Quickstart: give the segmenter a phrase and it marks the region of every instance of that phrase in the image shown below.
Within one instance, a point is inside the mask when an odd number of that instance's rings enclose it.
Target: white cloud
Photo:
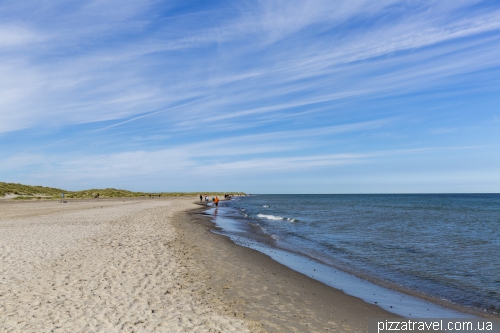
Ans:
[[[211,162],[206,171],[235,170],[250,172],[254,170],[304,170],[366,161],[375,156],[339,155],[319,143],[349,135],[353,138],[369,134],[380,139],[377,146],[366,151],[384,151],[396,147],[399,142],[389,144],[379,135],[381,130],[395,132],[411,118],[405,108],[416,106],[391,104],[395,97],[429,93],[445,95],[460,106],[458,85],[468,79],[470,73],[485,73],[484,77],[470,84],[477,95],[491,91],[498,80],[492,71],[500,65],[499,49],[500,11],[497,5],[463,0],[410,1],[326,0],[296,1],[273,0],[223,3],[223,7],[185,11],[172,2],[144,1],[93,0],[80,2],[52,1],[7,1],[0,4],[0,132],[5,142],[22,130],[44,132],[48,139],[40,143],[40,150],[52,152],[36,158],[48,160],[42,167],[49,176],[53,170],[64,170],[76,177],[91,177],[95,173],[105,177],[160,174],[166,165],[177,172],[198,172],[204,162]],[[55,145],[46,150],[49,135],[81,144],[59,154]],[[6,165],[21,165],[27,173],[37,159],[21,159],[19,152]],[[456,126],[424,125],[421,132],[437,134]],[[85,134],[103,144],[94,150],[85,145]],[[37,139],[25,143],[25,153],[38,148]],[[399,132],[389,137],[412,138],[412,134]],[[355,142],[370,147],[373,143],[366,139]],[[383,99],[388,107],[371,107]],[[401,146],[411,146],[414,142],[402,140]],[[426,118],[415,110],[415,118]],[[358,145],[354,151],[364,151]]]
[[[213,110],[224,110],[215,116],[200,119],[205,122],[264,116],[295,107],[311,107],[311,103],[329,102],[387,91],[397,93],[389,87],[402,87],[401,82],[415,75],[425,78],[421,71],[410,67],[391,76],[392,68],[383,79],[388,84],[377,84],[379,78],[364,80],[375,66],[390,66],[390,62],[350,67],[349,63],[362,61],[404,50],[419,48],[500,28],[499,11],[477,12],[459,20],[450,20],[454,13],[465,6],[466,2],[425,2],[406,13],[389,24],[384,21],[365,31],[355,27],[351,31],[343,26],[353,20],[385,15],[399,1],[343,1],[336,3],[325,1],[298,2],[268,1],[242,7],[234,20],[216,12],[216,17],[223,17],[215,26],[184,26],[181,20],[166,20],[165,30],[173,22],[172,33],[166,35],[161,29],[144,35],[144,29],[154,18],[149,11],[159,5],[154,2],[92,1],[72,6],[74,10],[62,11],[63,2],[55,2],[42,8],[40,12],[48,14],[62,13],[52,26],[44,21],[35,21],[32,26],[42,25],[41,33],[33,34],[31,28],[13,30],[3,39],[9,44],[16,40],[22,44],[42,40],[46,41],[42,49],[36,48],[31,52],[22,52],[15,62],[10,54],[0,54],[4,64],[0,72],[7,79],[1,103],[2,132],[46,124],[70,124],[126,118],[152,110],[163,108],[194,97],[207,99],[198,106],[164,116],[176,119],[177,125],[194,124],[193,118]],[[183,62],[175,50],[185,47],[205,47],[214,42],[219,43],[220,58],[198,58],[194,49],[191,62]],[[466,69],[459,58],[440,67],[445,77]],[[225,55],[244,64],[254,52],[265,52],[253,58],[256,63],[247,68],[225,62]],[[315,38],[315,31],[341,29],[324,38]],[[303,45],[293,46],[286,38],[304,39]],[[108,36],[119,36],[111,47],[105,46]],[[198,12],[194,21],[215,13]],[[241,108],[252,101],[261,104],[252,108]],[[269,99],[288,101],[270,106]],[[66,49],[75,56],[65,56],[62,48]],[[493,66],[499,62],[491,58],[488,66]],[[165,75],[158,73],[160,68],[165,68]],[[436,71],[433,64],[426,71]],[[239,45],[244,41],[249,47]],[[256,118],[257,126],[262,119]]]
[[[31,30],[21,26],[9,25],[0,25],[0,50],[7,50],[12,47],[17,47],[30,45],[34,43],[39,43],[45,40],[44,36],[41,35]]]

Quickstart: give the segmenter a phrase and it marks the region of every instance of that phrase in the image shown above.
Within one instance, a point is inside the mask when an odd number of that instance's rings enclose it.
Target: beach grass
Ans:
[[[101,189],[92,189],[76,191],[69,191],[57,188],[39,186],[23,185],[25,184],[0,182],[0,197],[10,194],[17,196],[12,199],[15,200],[42,200],[40,199],[51,200],[60,199],[63,192],[66,199],[107,198],[123,198],[146,197],[171,197],[208,195],[209,196],[223,196],[224,194],[241,195],[245,195],[245,192],[137,192],[120,189],[109,188]]]
[[[46,187],[42,186],[35,186],[25,185],[17,183],[12,183],[0,182],[0,196],[4,196],[10,194],[18,195],[21,197],[28,197],[32,198],[34,196],[47,197],[51,197],[56,196],[65,191],[57,188]]]

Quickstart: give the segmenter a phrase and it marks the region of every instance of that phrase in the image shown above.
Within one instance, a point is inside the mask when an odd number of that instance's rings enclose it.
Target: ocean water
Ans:
[[[311,276],[334,286],[343,273],[399,293],[384,300],[377,287],[373,287],[373,298],[366,300],[386,304],[387,308],[398,299],[401,303],[401,292],[439,303],[443,300],[463,307],[476,309],[495,315],[500,314],[500,194],[419,194],[415,195],[256,195],[236,198],[223,202],[216,212],[213,208],[209,213],[214,215],[214,221],[222,228],[221,232],[243,245],[253,247],[306,274],[311,270]],[[414,304],[399,311],[417,313],[418,307],[425,308],[432,313],[419,312],[420,317],[431,317],[439,314],[427,304],[422,305]],[[351,285],[352,293],[365,287]],[[445,311],[442,316],[453,316]],[[363,290],[365,296],[372,291]]]

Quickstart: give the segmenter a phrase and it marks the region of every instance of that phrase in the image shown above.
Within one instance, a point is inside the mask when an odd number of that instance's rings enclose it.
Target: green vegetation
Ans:
[[[42,197],[51,197],[58,196],[64,191],[60,189],[40,186],[32,186],[19,184],[11,183],[0,182],[0,196],[4,196],[7,194],[13,194],[27,197],[31,198],[35,195]]]
[[[13,199],[15,200],[50,199],[60,199],[60,194],[64,193],[66,199],[104,198],[144,197],[165,196],[198,196],[201,194],[211,196],[223,196],[224,194],[243,195],[246,193],[240,192],[158,192],[154,193],[144,192],[135,192],[124,190],[111,188],[101,189],[93,189],[78,191],[68,191],[60,189],[40,186],[33,186],[11,183],[0,182],[0,196],[4,196],[7,194],[12,194],[19,195]]]

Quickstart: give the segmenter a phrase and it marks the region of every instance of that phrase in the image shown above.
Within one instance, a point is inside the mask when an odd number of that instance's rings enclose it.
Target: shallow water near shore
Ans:
[[[432,303],[448,302],[497,316],[500,308],[500,260],[498,254],[500,242],[500,194],[455,194],[451,195],[260,195],[236,198],[222,203],[214,216],[220,231],[238,243],[264,252],[276,260],[300,272],[371,303],[375,303],[392,312],[407,317],[464,317],[471,316]],[[393,290],[405,291],[406,294],[423,296],[433,302],[415,298]]]

